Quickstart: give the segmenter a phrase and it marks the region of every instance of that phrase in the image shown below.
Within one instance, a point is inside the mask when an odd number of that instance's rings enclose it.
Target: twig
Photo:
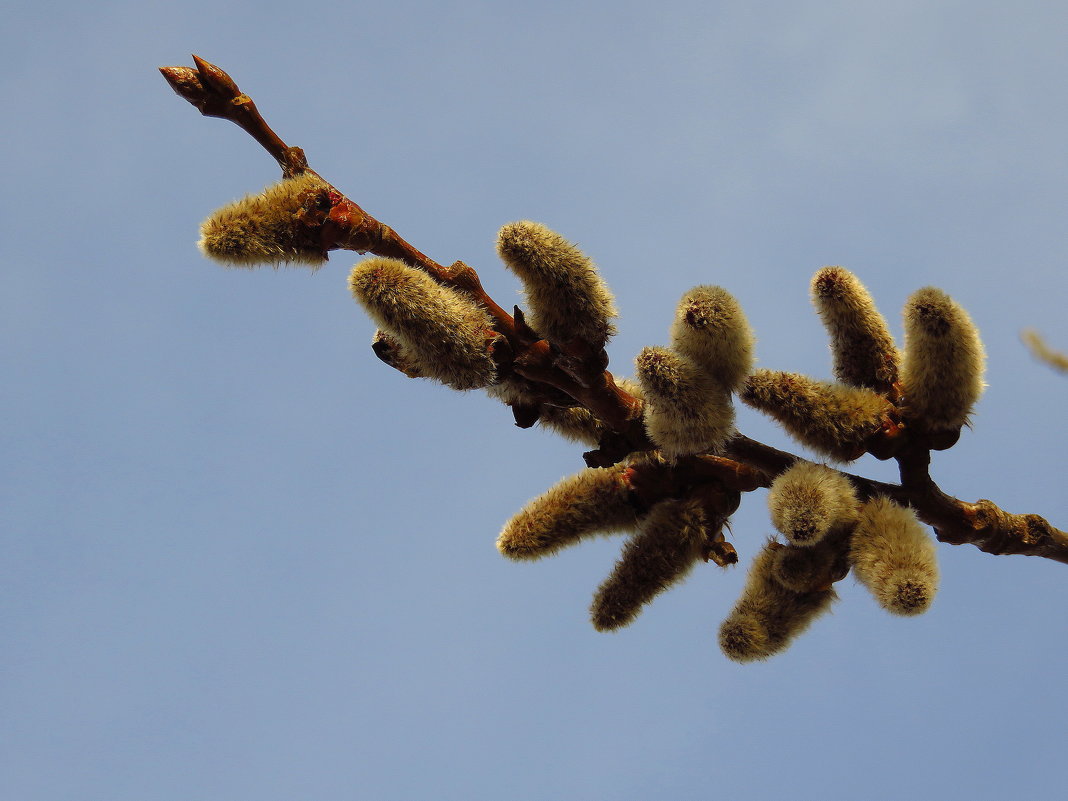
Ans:
[[[438,264],[331,186],[328,206],[318,221],[324,251],[338,249],[371,253],[400,260],[433,276],[439,282],[467,293],[489,311],[496,330],[506,338],[510,350],[502,373],[522,376],[538,402],[561,406],[570,400],[594,413],[611,431],[598,450],[585,455],[589,464],[607,466],[633,453],[655,448],[642,427],[642,402],[618,386],[608,370],[604,351],[581,350],[567,353],[540,338],[523,323],[521,312],[510,316],[486,294],[475,270],[460,261],[448,267]],[[920,518],[935,529],[939,540],[953,544],[972,544],[987,553],[1032,555],[1068,563],[1068,536],[1037,515],[1007,513],[989,500],[968,503],[943,493],[929,475],[930,450],[950,447],[956,436],[938,442],[900,428],[898,420],[888,420],[885,428],[866,447],[881,458],[896,458],[900,467],[901,485],[889,484],[844,472],[864,499],[882,494],[913,508]],[[729,441],[722,456],[703,455],[683,458],[672,466],[646,465],[635,468],[631,479],[644,502],[720,485],[735,493],[769,486],[774,477],[802,458],[739,435]],[[279,164],[285,178],[311,172],[302,149],[286,145],[265,122],[251,99],[218,67],[194,55],[195,67],[163,67],[159,69],[174,91],[206,115],[230,120],[251,135]],[[1059,369],[1068,369],[1068,358],[1049,350],[1035,333],[1024,335],[1035,355]],[[528,406],[516,411],[517,423],[533,424]]]

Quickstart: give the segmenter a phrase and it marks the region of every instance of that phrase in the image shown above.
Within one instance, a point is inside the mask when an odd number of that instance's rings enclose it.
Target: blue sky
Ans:
[[[788,652],[762,665],[736,666],[719,654],[714,633],[739,592],[745,571],[702,568],[618,635],[597,634],[585,617],[590,596],[617,557],[618,540],[597,541],[540,564],[509,564],[493,548],[501,524],[532,496],[582,466],[579,447],[512,426],[508,411],[483,396],[402,378],[370,355],[371,327],[345,289],[354,254],[335,254],[323,270],[226,271],[195,251],[198,222],[215,207],[277,180],[275,164],[232,124],[200,117],[166,87],[155,68],[200,55],[227,68],[286,142],[304,147],[314,168],[437,261],[467,260],[503,305],[517,289],[492,252],[496,228],[512,219],[539,219],[582,245],[598,262],[622,310],[611,367],[625,376],[642,346],[664,343],[676,300],[695,283],[721,283],[740,299],[757,333],[759,365],[829,376],[826,340],[806,297],[810,275],[823,264],[845,264],[862,278],[899,334],[901,303],[917,287],[939,285],[971,311],[989,349],[989,389],[960,445],[935,457],[935,476],[947,492],[1068,523],[1063,493],[1065,380],[1030,360],[1017,337],[1029,325],[1066,346],[1068,155],[1067,8],[1044,2],[659,3],[318,3],[307,13],[282,3],[15,3],[5,23],[3,247],[0,538],[0,777],[10,799],[394,799],[1051,798],[1062,788],[1068,588],[1064,565],[940,545],[942,590],[931,612],[915,620],[889,618],[848,578],[839,604]],[[763,491],[746,497],[732,527],[744,561],[770,531]],[[748,435],[789,446],[774,425],[743,409],[739,425]],[[886,478],[888,466],[863,460],[857,470]]]

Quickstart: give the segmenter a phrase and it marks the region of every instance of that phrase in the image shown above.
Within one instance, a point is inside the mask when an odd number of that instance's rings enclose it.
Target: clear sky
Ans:
[[[622,309],[611,368],[626,376],[642,346],[665,343],[675,302],[693,284],[721,283],[740,299],[757,333],[760,365],[830,376],[826,340],[806,297],[810,275],[823,264],[844,264],[861,276],[898,333],[900,305],[919,286],[939,285],[971,311],[989,349],[989,388],[959,446],[934,458],[943,489],[1065,525],[1065,380],[1030,359],[1017,337],[1029,325],[1068,347],[1068,48],[1068,6],[1053,2],[391,2],[14,2],[4,10],[3,139],[0,450],[0,796],[21,801],[596,799],[1049,799],[1064,791],[1068,573],[1065,565],[941,545],[942,591],[927,616],[894,620],[847,578],[840,603],[788,652],[764,664],[737,666],[720,655],[714,635],[740,590],[745,571],[702,568],[618,635],[597,634],[586,620],[589,598],[617,556],[619,540],[600,540],[535,565],[508,563],[493,548],[500,525],[530,498],[582,465],[579,447],[512,426],[508,410],[482,396],[406,379],[371,356],[372,327],[345,289],[354,254],[335,254],[323,270],[224,271],[195,250],[198,222],[215,207],[277,180],[276,165],[234,125],[200,116],[166,87],[155,68],[200,55],[227,68],[287,143],[304,147],[314,168],[436,260],[472,263],[499,302],[513,303],[516,286],[492,252],[496,228],[512,219],[538,219],[578,242],[597,260]],[[763,491],[746,496],[732,528],[744,561],[770,531]],[[743,409],[743,432],[788,447],[773,425]],[[886,478],[888,467],[865,458],[856,470]]]

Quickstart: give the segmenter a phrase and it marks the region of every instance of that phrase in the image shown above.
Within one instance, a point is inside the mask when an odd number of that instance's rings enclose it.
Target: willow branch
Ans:
[[[328,207],[317,221],[323,251],[346,250],[396,258],[433,276],[439,282],[467,293],[486,309],[509,345],[502,374],[521,376],[540,401],[558,406],[570,400],[594,413],[611,431],[598,450],[585,455],[592,466],[612,464],[633,453],[654,448],[642,425],[642,402],[618,386],[609,370],[603,349],[565,351],[540,338],[523,323],[521,312],[511,316],[487,295],[474,269],[459,261],[447,267],[436,263],[331,185]],[[967,503],[944,493],[929,476],[929,450],[947,448],[953,443],[911,440],[890,420],[886,428],[867,448],[879,457],[899,460],[901,485],[887,484],[844,472],[865,499],[880,494],[912,507],[921,519],[934,528],[940,541],[955,544],[969,543],[988,553],[1033,555],[1068,563],[1068,535],[1037,515],[1008,513],[989,500]],[[736,493],[769,486],[773,478],[802,458],[739,435],[729,441],[722,456],[701,455],[683,458],[670,467],[646,465],[635,468],[631,481],[645,501],[723,486]],[[194,55],[195,68],[180,66],[159,68],[172,89],[205,115],[230,120],[247,132],[276,160],[287,178],[311,172],[302,149],[287,145],[265,122],[251,98],[220,68]],[[1031,341],[1040,358],[1052,361]]]

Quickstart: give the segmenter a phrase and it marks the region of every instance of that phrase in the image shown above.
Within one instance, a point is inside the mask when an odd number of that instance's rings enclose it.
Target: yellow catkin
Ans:
[[[739,663],[765,659],[785,649],[795,637],[805,630],[816,617],[828,610],[836,596],[833,589],[799,593],[788,589],[775,579],[773,571],[776,552],[783,546],[770,542],[755,558],[750,569],[742,595],[729,616],[719,628],[719,645],[727,657]]]
[[[854,274],[839,266],[824,267],[816,273],[811,284],[812,301],[830,337],[834,374],[838,380],[852,386],[869,388],[879,392],[888,392],[898,379],[898,352],[885,320],[876,307],[868,291]]]
[[[935,542],[912,510],[898,505],[885,497],[877,497],[863,505],[851,542],[849,556],[854,575],[872,594],[878,603],[889,612],[900,615],[917,615],[928,609],[937,591],[939,575]]]
[[[641,522],[639,531],[629,539],[611,575],[602,583],[591,604],[591,619],[595,628],[601,631],[617,630],[631,623],[640,612],[643,606],[672,585],[682,580],[699,560],[706,537],[707,525],[705,515],[698,502],[668,500],[656,505]]]
[[[927,287],[912,294],[904,307],[905,349],[901,379],[905,397],[904,408],[906,418],[931,431],[955,430],[965,424],[984,387],[985,354],[978,330],[964,309],[938,288]]]
[[[749,377],[739,398],[745,403],[773,417],[797,440],[832,459],[849,461],[862,455],[864,442],[881,428],[885,417],[892,407],[889,401],[871,390],[816,380],[800,374],[760,369]]]
[[[613,297],[591,260],[574,245],[542,224],[528,221],[519,221],[504,226],[499,232],[497,250],[502,260],[522,280],[529,309],[526,320],[541,336],[561,345],[577,340],[601,348],[616,331],[611,321],[617,314]]]
[[[252,267],[259,265],[297,263],[318,267],[325,263],[326,257],[318,241],[318,229],[304,224],[304,214],[313,210],[325,200],[329,185],[316,175],[308,173],[270,186],[261,195],[251,195],[217,210],[202,223],[198,246],[204,255],[227,266]]]
[[[492,330],[490,318],[482,308],[462,294],[439,284],[427,274],[398,260],[376,257],[357,264],[352,271],[349,284],[353,294],[377,325],[400,343],[406,360],[420,373],[456,389],[465,390],[487,386],[495,380],[495,365],[491,356],[490,344],[498,335]]]
[[[670,349],[662,347],[647,347],[636,357],[636,377],[642,388],[645,401],[644,422],[647,433],[669,460],[680,456],[719,449],[734,432],[734,410],[728,391],[714,382],[691,362]]]
[[[768,506],[773,525],[794,545],[809,546],[821,541],[832,528],[850,525],[856,520],[858,503],[852,484],[839,472],[822,465],[805,462],[798,462],[776,478],[769,489]]]
[[[505,525],[497,541],[497,548],[504,556],[518,560],[536,559],[553,554],[590,536],[632,530],[638,526],[637,510],[631,502],[629,488],[624,478],[625,465],[617,465],[609,468],[588,468],[563,480],[529,503]]]
[[[715,382],[731,391],[738,391],[753,368],[755,339],[744,313],[735,298],[719,286],[696,286],[683,296],[677,308],[671,331],[672,344],[675,350],[699,366],[711,376]]]

